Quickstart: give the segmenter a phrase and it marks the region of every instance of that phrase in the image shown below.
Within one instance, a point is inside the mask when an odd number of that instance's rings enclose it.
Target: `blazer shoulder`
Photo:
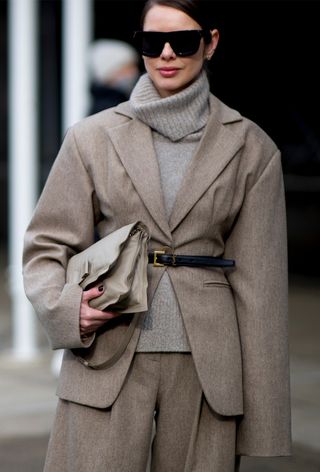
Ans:
[[[130,107],[128,102],[124,102],[127,104],[128,112],[127,114],[122,113],[117,110],[122,108],[118,105],[114,107],[108,108],[92,115],[86,117],[82,119],[68,129],[71,130],[77,135],[91,135],[96,133],[102,130],[106,131],[107,129],[114,128],[121,125],[125,123],[131,119],[130,112]]]
[[[96,147],[98,143],[103,142],[107,139],[108,131],[113,128],[116,128],[126,123],[132,119],[129,112],[126,114],[117,112],[119,105],[117,105],[86,117],[77,122],[68,128],[66,132],[65,137],[69,134],[73,135],[76,142],[80,149],[87,149],[93,146]],[[127,105],[129,111],[131,106]]]
[[[210,99],[211,111],[215,115],[217,119],[230,130],[249,143],[264,148],[266,152],[275,153],[278,149],[277,145],[264,129],[255,122],[245,116],[239,111],[229,106],[212,94],[211,95]]]
[[[247,140],[250,144],[255,143],[257,147],[261,147],[264,150],[266,154],[271,155],[275,154],[279,150],[277,145],[271,136],[259,125],[257,123],[246,117],[244,117],[242,122],[243,126],[243,131],[245,135]]]
[[[233,134],[244,143],[238,156],[241,161],[240,171],[239,175],[251,175],[250,180],[252,185],[258,180],[273,158],[281,161],[281,155],[278,146],[265,130],[255,122],[242,114],[236,110],[231,108],[215,97],[211,101],[214,107],[211,106],[212,113],[215,114],[215,118]]]

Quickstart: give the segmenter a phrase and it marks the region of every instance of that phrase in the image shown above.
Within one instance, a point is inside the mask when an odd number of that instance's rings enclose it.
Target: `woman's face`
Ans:
[[[202,38],[197,52],[191,56],[183,57],[177,56],[169,43],[165,43],[164,47],[159,57],[149,57],[143,56],[145,67],[158,92],[161,97],[166,97],[181,91],[197,78],[203,66],[204,60],[211,57],[218,43],[219,35],[218,30],[213,30],[210,44],[205,44]],[[143,27],[143,31],[167,32],[193,29],[198,30],[202,29],[200,25],[193,19],[183,12],[174,8],[160,5],[156,5],[150,9],[146,15]]]

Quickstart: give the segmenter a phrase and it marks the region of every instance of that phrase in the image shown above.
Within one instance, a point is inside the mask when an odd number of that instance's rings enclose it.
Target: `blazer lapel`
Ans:
[[[218,111],[214,112],[210,118],[199,146],[195,154],[185,175],[180,188],[178,192],[174,207],[170,217],[169,224],[171,232],[175,229],[208,188],[217,178],[243,144],[244,142],[242,138],[229,130],[229,128],[223,124],[242,120],[241,116],[235,111],[230,109],[224,105],[217,99],[214,96],[211,101],[211,106],[218,107]]]
[[[132,119],[115,128],[108,129],[108,133],[121,160],[136,189],[152,217],[166,237],[171,241],[171,235],[165,211],[163,197],[160,180],[160,174],[158,164],[153,145],[151,131],[147,126],[138,120]],[[120,110],[125,107],[118,107]]]

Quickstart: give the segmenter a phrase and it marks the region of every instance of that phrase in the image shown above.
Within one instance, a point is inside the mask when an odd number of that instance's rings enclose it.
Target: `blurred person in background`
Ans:
[[[123,41],[114,39],[98,39],[91,44],[89,48],[89,66],[91,85],[90,83],[91,106],[88,114],[93,114],[117,105],[129,99],[130,94],[140,75],[139,64],[139,56],[135,48],[129,44]]]
[[[59,400],[46,460],[45,472],[103,472],[142,472],[146,470],[152,442],[151,472],[232,472],[239,469],[240,456],[285,456],[291,453],[287,301],[286,221],[283,178],[279,148],[261,128],[211,94],[206,69],[218,45],[219,33],[205,7],[211,2],[195,0],[147,0],[142,13],[141,28],[135,35],[146,70],[133,89],[129,101],[84,119],[68,130],[26,233],[24,253],[24,280],[26,292],[45,328],[53,348],[65,348],[58,388]],[[79,354],[94,363],[109,358],[121,341],[129,319],[113,312],[92,309],[90,300],[99,297],[104,287],[95,286],[84,293],[78,284],[66,284],[65,273],[69,258],[94,243],[94,229],[98,228],[101,238],[129,222],[143,221],[150,230],[148,289],[149,310],[143,315],[123,355],[107,370],[93,370],[79,362]]]

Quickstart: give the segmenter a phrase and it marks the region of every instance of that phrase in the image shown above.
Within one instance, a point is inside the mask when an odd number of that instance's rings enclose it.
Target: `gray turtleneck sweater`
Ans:
[[[181,184],[184,174],[199,143],[209,115],[209,84],[204,70],[191,85],[182,91],[172,96],[161,98],[158,93],[148,75],[144,74],[139,80],[130,96],[130,104],[137,117],[151,128],[156,156],[157,156],[164,203],[168,219],[172,211],[177,193]],[[137,352],[189,352],[190,348],[179,307],[167,272],[165,271],[156,290],[150,309],[142,320],[142,329],[137,348]]]

